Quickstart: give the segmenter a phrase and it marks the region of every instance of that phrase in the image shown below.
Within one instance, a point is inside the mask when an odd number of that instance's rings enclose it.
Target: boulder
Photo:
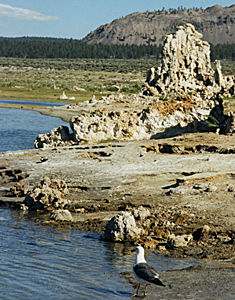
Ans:
[[[216,101],[203,101],[192,96],[192,97],[187,96],[183,99],[167,101],[167,102],[156,100],[155,105],[142,110],[128,111],[121,110],[119,111],[97,110],[91,113],[85,112],[78,116],[73,116],[70,120],[70,126],[74,134],[75,139],[77,143],[93,143],[108,139],[121,141],[146,139],[167,137],[177,135],[188,132],[194,132],[207,129],[207,125],[202,122],[207,119],[212,109],[215,109]]]
[[[29,210],[46,209],[50,209],[55,207],[58,208],[62,208],[67,204],[67,200],[64,199],[64,197],[68,192],[68,191],[66,183],[62,180],[58,179],[50,179],[49,177],[45,176],[44,176],[43,180],[39,184],[34,187],[31,193],[27,194],[23,203],[24,205],[28,207]]]
[[[52,211],[50,216],[50,220],[55,221],[63,221],[72,222],[73,220],[73,218],[69,210],[65,209],[57,209]]]
[[[189,234],[178,235],[172,234],[168,236],[167,242],[167,246],[168,248],[172,248],[187,247],[188,244],[193,237],[191,234],[187,235]]]
[[[135,209],[134,208],[133,214],[136,220],[143,219],[145,219],[151,215],[150,211],[142,206],[139,207]]]
[[[76,142],[74,140],[74,135],[69,132],[69,128],[66,126],[60,126],[60,127],[52,129],[48,134],[39,134],[37,138],[35,139],[34,143],[34,147],[37,148],[46,148],[50,147],[67,146],[76,144]]]
[[[115,216],[107,223],[104,235],[103,235],[102,239],[105,240],[117,242],[121,242],[134,241],[140,238],[141,234],[143,234],[143,230],[142,229],[137,227],[134,216],[129,212],[123,212]]]
[[[199,247],[197,247],[189,246],[188,249],[187,248],[185,252],[184,250],[184,254],[185,254],[189,256],[197,256],[203,253],[203,249]]]
[[[22,197],[26,195],[28,191],[29,185],[29,183],[25,180],[23,179],[18,182],[11,188],[11,192],[12,192],[14,196],[18,197]]]
[[[164,230],[160,229],[157,225],[154,229],[154,231],[153,231],[156,238],[160,240],[167,240],[167,239],[170,234],[171,233],[167,230]]]

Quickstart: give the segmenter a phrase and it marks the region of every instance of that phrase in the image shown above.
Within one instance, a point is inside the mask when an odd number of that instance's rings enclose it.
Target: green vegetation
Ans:
[[[215,46],[214,47],[211,43],[210,47],[211,53],[210,52],[211,61],[213,61],[217,59],[219,60],[224,59],[230,59],[235,60],[235,44],[218,44]]]
[[[209,115],[207,120],[205,121],[207,124],[208,129],[213,129],[220,128],[221,124],[220,123],[214,116],[210,115]]]
[[[154,66],[158,67],[159,61],[152,59],[127,60],[123,59],[32,59],[10,58],[0,58],[0,98],[5,99],[32,100],[30,101],[52,101],[65,102],[60,100],[60,96],[64,91],[68,97],[75,97],[75,100],[65,100],[71,103],[88,100],[94,95],[100,97],[107,94],[119,92],[122,93],[138,93],[146,77],[147,70]],[[85,91],[74,89],[75,86],[81,89]]]

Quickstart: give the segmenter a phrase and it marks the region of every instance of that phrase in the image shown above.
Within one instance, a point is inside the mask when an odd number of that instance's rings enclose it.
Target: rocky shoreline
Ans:
[[[44,195],[43,200],[37,208],[39,212],[47,212],[40,222],[56,226],[64,226],[104,233],[109,220],[125,212],[134,216],[135,222],[134,226],[142,230],[140,234],[122,238],[121,242],[140,243],[157,253],[178,257],[193,257],[206,259],[235,261],[234,248],[234,239],[235,183],[234,164],[235,140],[233,135],[218,135],[214,133],[187,134],[174,138],[159,140],[122,142],[115,142],[31,150],[1,153],[1,205],[8,205],[24,209],[25,203],[30,208],[25,196],[29,194],[39,201],[39,194]],[[51,211],[56,209],[67,210],[71,213],[72,219],[65,217],[57,219],[50,217]],[[66,194],[61,189],[63,184],[66,189]],[[172,144],[176,150],[178,144],[178,151],[172,151]],[[56,187],[58,181],[64,183]],[[51,203],[47,203],[45,199],[50,199]],[[164,151],[156,151],[164,147]],[[48,191],[53,185],[52,192]],[[42,186],[47,188],[44,192]],[[23,185],[26,180],[27,186]]]
[[[52,207],[46,211],[40,210],[36,213],[22,210],[22,214],[32,214],[36,222],[49,226],[57,226],[97,232],[103,235],[107,224],[111,219],[123,213],[133,213],[137,227],[147,230],[146,234],[130,244],[141,243],[150,251],[163,255],[175,257],[192,257],[201,259],[205,262],[220,262],[221,266],[216,264],[216,268],[209,268],[200,267],[177,271],[159,272],[162,280],[173,288],[161,289],[150,285],[147,299],[158,299],[160,295],[164,299],[187,299],[189,294],[193,298],[210,299],[233,299],[234,293],[234,219],[235,204],[234,157],[235,141],[233,135],[220,135],[213,133],[195,133],[162,140],[100,143],[96,144],[21,151],[0,153],[0,178],[1,182],[0,199],[0,205],[21,208],[26,196],[15,197],[12,192],[14,186],[24,180],[28,182],[25,192],[32,189],[39,184],[44,176],[65,181],[69,193],[64,197],[71,202],[65,209],[71,211],[72,221],[61,220],[57,221],[50,219]],[[169,233],[178,236],[193,236],[187,244],[175,248],[174,239],[169,238]],[[119,275],[132,285],[134,291],[135,283],[131,271]],[[172,150],[172,146],[178,145],[178,152]],[[162,144],[164,151],[158,151]],[[198,145],[203,146],[200,151]],[[59,114],[65,113],[62,109]]]

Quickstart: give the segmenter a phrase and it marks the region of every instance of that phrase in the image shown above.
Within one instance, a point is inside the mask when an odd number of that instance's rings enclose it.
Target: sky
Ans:
[[[188,0],[180,0],[176,1],[170,0],[161,1],[157,0],[0,0],[0,36],[7,37],[17,37],[28,36],[83,39],[90,31],[94,30],[100,26],[111,22],[115,19],[121,18],[133,12],[142,12],[160,10],[164,7],[166,9],[182,6],[187,8],[196,7],[205,9],[216,4],[223,6],[223,7],[235,4],[235,1],[217,0],[217,2],[210,0],[195,0],[190,5]]]

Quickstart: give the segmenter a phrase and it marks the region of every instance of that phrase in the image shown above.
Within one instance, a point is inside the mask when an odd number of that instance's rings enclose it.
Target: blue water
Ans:
[[[69,127],[68,123],[63,121],[59,118],[52,117],[48,116],[44,116],[39,113],[35,111],[21,109],[7,108],[0,108],[0,152],[21,150],[32,149],[34,148],[34,141],[39,134],[47,133],[51,130],[58,127],[62,125]]]
[[[46,106],[62,106],[67,104],[65,103],[48,102],[40,102],[32,101],[16,100],[8,100],[0,99],[0,103],[7,104],[25,105],[29,105]]]

